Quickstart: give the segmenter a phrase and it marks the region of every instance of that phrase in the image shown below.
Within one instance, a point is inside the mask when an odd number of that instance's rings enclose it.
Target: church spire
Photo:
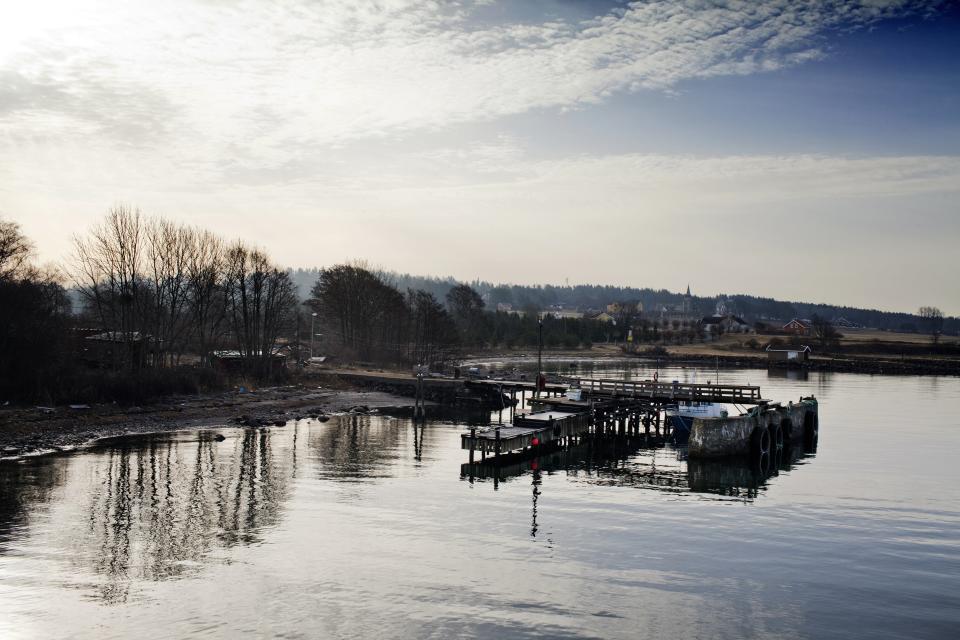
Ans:
[[[689,297],[691,296],[691,292],[689,282],[686,291],[686,296]]]

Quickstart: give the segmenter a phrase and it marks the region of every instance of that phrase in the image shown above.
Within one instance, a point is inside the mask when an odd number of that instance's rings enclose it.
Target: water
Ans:
[[[761,384],[766,397],[786,400],[813,393],[821,400],[820,445],[766,480],[742,465],[695,465],[669,449],[597,449],[515,465],[504,480],[462,477],[461,425],[439,419],[417,430],[409,420],[380,417],[339,417],[326,423],[300,422],[264,430],[215,429],[114,441],[92,450],[0,465],[0,638],[337,637],[600,637],[949,638],[960,629],[960,476],[954,460],[960,444],[960,379],[879,377],[824,373],[797,380],[750,371],[721,371],[721,382]],[[649,369],[594,370],[591,375],[650,377]],[[659,379],[692,379],[692,370],[664,369]],[[567,363],[550,361],[548,367],[566,371]]]

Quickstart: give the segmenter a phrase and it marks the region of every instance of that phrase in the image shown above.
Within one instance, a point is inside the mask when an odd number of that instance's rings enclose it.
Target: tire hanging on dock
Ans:
[[[765,456],[769,460],[771,438],[769,430],[764,427],[756,427],[751,434],[751,444],[750,442],[751,457],[755,460],[762,460]]]

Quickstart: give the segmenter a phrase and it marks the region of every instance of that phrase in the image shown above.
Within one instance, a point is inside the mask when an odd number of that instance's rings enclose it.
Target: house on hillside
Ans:
[[[581,319],[585,316],[583,312],[573,309],[552,309],[541,314],[545,316],[549,315],[557,319]]]
[[[843,317],[839,317],[834,319],[830,322],[836,329],[853,330],[861,329],[864,327]]]
[[[769,362],[785,363],[792,364],[801,364],[808,361],[811,353],[810,347],[805,345],[798,347],[790,347],[774,349],[768,346],[766,350]]]
[[[751,333],[755,330],[740,317],[731,314],[723,315],[708,316],[701,319],[700,325],[704,332],[708,334],[715,335],[722,333]]]
[[[812,334],[812,324],[811,320],[794,318],[783,326],[782,329],[785,333],[801,336],[808,336]]]
[[[588,316],[588,319],[611,323],[615,323],[615,318],[609,312],[603,311],[598,313]]]

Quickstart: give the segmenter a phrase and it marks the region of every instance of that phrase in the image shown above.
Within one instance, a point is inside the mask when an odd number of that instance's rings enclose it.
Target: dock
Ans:
[[[573,393],[562,395],[535,395],[529,401],[534,413],[514,417],[513,423],[487,432],[462,434],[462,447],[471,451],[480,450],[484,457],[490,453],[497,456],[525,451],[536,454],[542,446],[553,441],[542,427],[545,420],[552,420],[558,424],[576,424],[572,429],[560,428],[561,443],[578,442],[583,436],[629,438],[686,440],[687,454],[692,459],[744,457],[767,460],[795,444],[813,447],[818,437],[819,421],[819,404],[813,396],[784,404],[763,398],[759,387],[747,385],[685,384],[672,382],[579,379],[570,386]],[[694,418],[688,432],[674,433],[673,426],[666,418],[666,410],[682,402],[714,403],[741,407],[739,415],[720,412],[719,417]]]
[[[669,402],[684,401],[707,402],[749,405],[762,404],[768,402],[761,397],[759,386],[740,385],[695,384],[674,382],[612,380],[600,379],[577,379],[571,382],[574,388],[580,388],[583,395],[592,398],[630,398],[648,400],[654,402]]]
[[[504,453],[547,446],[555,443],[566,444],[589,432],[591,420],[587,413],[541,412],[516,417],[512,424],[497,425],[483,428],[471,427],[469,431],[461,434],[461,447],[470,451],[471,463],[477,450],[483,459],[490,455],[498,456]]]
[[[568,446],[589,435],[596,436],[659,438],[677,438],[665,412],[679,403],[716,403],[736,408],[738,415],[721,410],[719,417],[692,418],[687,439],[689,457],[701,459],[746,456],[763,458],[792,443],[808,444],[817,440],[819,425],[819,404],[813,396],[784,404],[763,397],[759,386],[679,383],[674,381],[573,378],[563,383],[553,382],[538,390],[536,383],[524,380],[460,378],[392,372],[342,370],[330,372],[355,383],[416,397],[419,408],[425,399],[444,405],[468,405],[477,409],[499,411],[500,425],[473,429],[461,435],[462,447],[471,451],[471,459],[478,450],[483,458],[518,452],[535,453],[546,445]],[[525,413],[528,402],[533,412]]]

